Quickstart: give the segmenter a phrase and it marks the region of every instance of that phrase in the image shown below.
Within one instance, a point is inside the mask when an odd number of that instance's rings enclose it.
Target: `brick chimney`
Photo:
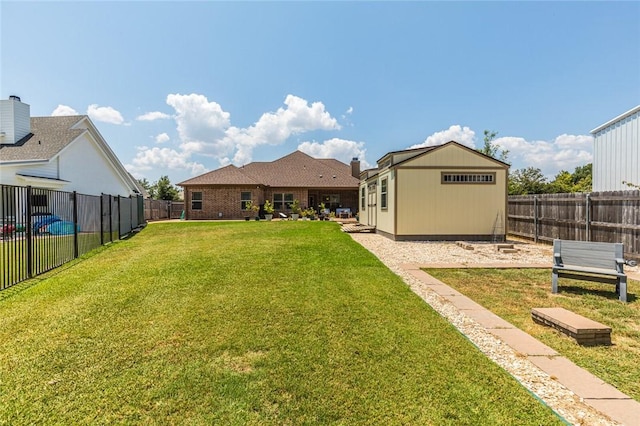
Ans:
[[[14,144],[31,133],[30,126],[30,105],[21,102],[19,96],[10,96],[8,100],[0,100],[0,144]]]
[[[360,162],[357,157],[353,157],[351,163],[350,162],[351,168],[351,172],[352,176],[358,179],[360,179]]]

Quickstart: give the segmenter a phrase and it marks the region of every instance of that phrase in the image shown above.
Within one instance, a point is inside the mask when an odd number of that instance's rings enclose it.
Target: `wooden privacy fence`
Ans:
[[[172,219],[180,219],[184,208],[184,202],[171,201],[165,200],[160,200],[144,199],[144,206],[145,220],[150,221]]]
[[[555,238],[568,240],[624,243],[625,255],[640,260],[640,191],[619,191],[605,192],[508,196],[508,233],[515,236],[531,239],[535,241],[550,242]]]

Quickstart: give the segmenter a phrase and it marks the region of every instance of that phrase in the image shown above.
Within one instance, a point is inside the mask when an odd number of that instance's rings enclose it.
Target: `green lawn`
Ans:
[[[559,353],[609,383],[636,400],[640,401],[640,315],[640,283],[630,280],[628,284],[628,303],[619,302],[613,285],[559,278],[559,294],[551,294],[551,269],[518,269],[506,270],[484,269],[429,269],[427,272],[489,309],[496,314],[554,349]],[[577,344],[575,340],[552,328],[537,324],[531,318],[531,310],[535,307],[561,307],[611,327],[612,346],[585,347]]]
[[[95,423],[192,424],[435,424],[508,424],[519,425],[562,424],[559,418],[492,362],[412,292],[378,260],[330,222],[249,222],[223,223],[171,223],[150,225],[135,237],[112,244],[45,276],[0,293],[0,424],[80,424]]]

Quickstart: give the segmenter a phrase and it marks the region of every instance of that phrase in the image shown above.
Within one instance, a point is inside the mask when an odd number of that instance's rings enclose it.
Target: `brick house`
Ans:
[[[263,216],[262,206],[267,199],[273,203],[276,215],[280,213],[291,214],[290,204],[297,198],[302,208],[313,207],[317,212],[320,202],[333,212],[340,208],[349,208],[353,213],[357,213],[360,163],[355,157],[349,166],[335,159],[316,159],[300,151],[296,151],[272,162],[253,162],[240,167],[229,165],[187,180],[177,184],[184,188],[185,210],[185,219],[190,220],[219,219],[242,219],[245,215],[244,208],[247,201],[260,205],[260,216]]]

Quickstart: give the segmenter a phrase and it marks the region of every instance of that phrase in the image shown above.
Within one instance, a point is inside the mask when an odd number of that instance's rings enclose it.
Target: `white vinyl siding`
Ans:
[[[622,182],[625,181],[640,185],[640,146],[640,105],[636,111],[613,122],[594,133],[593,172],[593,191],[614,191],[631,189]]]

